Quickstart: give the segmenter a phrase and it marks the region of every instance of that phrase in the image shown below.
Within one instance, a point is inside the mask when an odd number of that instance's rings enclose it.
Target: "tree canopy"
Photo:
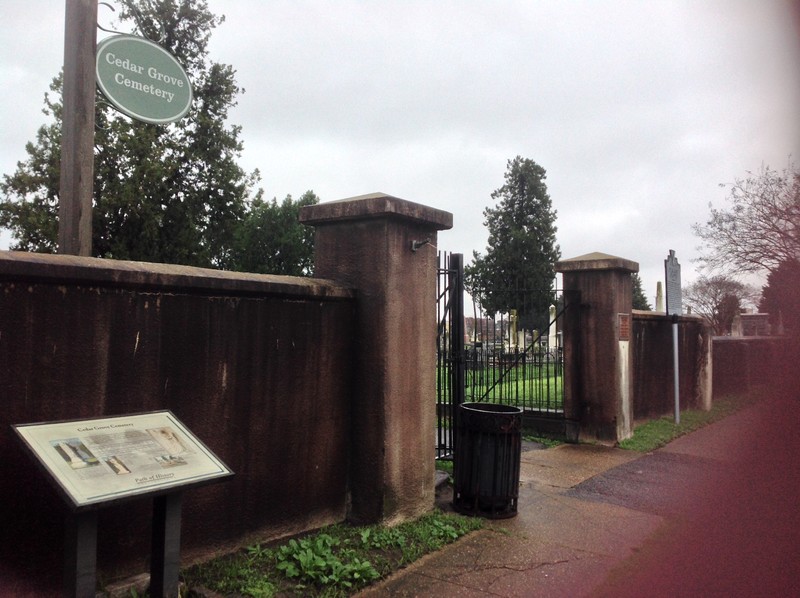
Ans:
[[[112,109],[98,94],[96,105],[95,160],[93,192],[93,255],[99,257],[162,262],[211,267],[239,267],[263,271],[273,263],[282,273],[291,271],[288,254],[297,254],[299,271],[310,271],[309,238],[295,218],[294,224],[267,217],[267,212],[293,211],[292,202],[283,206],[261,200],[261,191],[253,192],[259,179],[258,171],[248,174],[236,163],[242,152],[241,127],[227,124],[228,112],[243,91],[236,83],[233,67],[210,60],[208,46],[212,30],[225,19],[212,15],[205,0],[122,0],[121,19],[144,36],[156,41],[180,61],[192,82],[194,97],[189,115],[170,125],[153,125],[131,120]],[[60,100],[62,78],[55,77],[43,111],[52,121],[39,129],[35,142],[26,144],[27,159],[0,183],[0,226],[10,229],[14,240],[13,249],[54,253],[57,241],[62,104]],[[299,243],[300,247],[279,247],[274,238],[253,240],[254,232]],[[268,255],[271,250],[283,255],[276,262]],[[263,263],[255,262],[259,250]]]
[[[243,220],[236,230],[232,254],[229,262],[222,265],[229,269],[252,272],[301,276],[313,273],[314,230],[299,223],[299,210],[304,206],[318,204],[319,198],[311,191],[307,191],[297,202],[289,195],[279,204],[276,199],[264,201],[259,197],[254,200]]]
[[[748,176],[729,185],[728,209],[710,207],[710,217],[705,224],[694,224],[693,231],[704,242],[699,249],[705,250],[699,261],[710,270],[726,273],[773,272],[784,262],[800,259],[800,172],[791,162],[782,173],[765,166],[756,174],[748,172]]]
[[[715,335],[720,336],[730,334],[733,317],[745,307],[754,305],[758,294],[757,289],[726,276],[718,275],[709,278],[702,277],[685,287],[682,292],[684,303],[691,308],[693,313],[703,316],[712,327]]]
[[[486,207],[483,213],[489,236],[485,255],[474,251],[472,263],[465,268],[467,287],[483,308],[491,315],[516,309],[521,327],[542,329],[547,326],[549,305],[556,303],[553,291],[554,265],[561,255],[555,237],[557,229],[555,223],[557,213],[552,206],[545,182],[546,170],[532,160],[518,156],[508,161],[504,185],[493,192],[491,197],[498,205]]]

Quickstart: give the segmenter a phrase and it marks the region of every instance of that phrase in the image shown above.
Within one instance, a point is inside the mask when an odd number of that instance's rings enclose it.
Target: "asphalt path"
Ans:
[[[627,466],[623,466],[575,488],[575,493],[591,500],[608,500],[667,515],[664,524],[634,555],[617,566],[592,595],[621,598],[644,596],[660,597],[689,596],[800,596],[800,396],[785,395],[768,400],[674,443]],[[699,454],[711,454],[715,439],[728,446],[726,460],[704,459]],[[650,490],[636,491],[638,478],[649,478]],[[681,463],[689,468],[680,473]],[[671,464],[666,472],[661,465]]]
[[[733,465],[703,457],[673,453],[665,451],[657,451],[598,475],[574,487],[566,495],[580,499],[605,502],[628,508],[664,516],[679,515],[689,508],[702,502],[716,481],[721,481],[733,472]]]
[[[784,392],[646,454],[593,445],[564,445],[548,450],[523,450],[518,515],[512,519],[489,522],[488,527],[426,558],[363,592],[362,596],[443,596],[598,597],[631,598],[800,596],[800,394]],[[451,497],[444,491],[437,503],[446,510]]]

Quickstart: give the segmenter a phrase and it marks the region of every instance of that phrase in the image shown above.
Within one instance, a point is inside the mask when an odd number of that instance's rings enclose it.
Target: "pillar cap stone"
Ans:
[[[584,255],[556,262],[555,269],[558,272],[570,272],[600,270],[625,270],[634,273],[639,271],[639,263],[623,258],[599,252],[593,252]]]
[[[385,217],[395,217],[430,225],[431,229],[442,230],[453,228],[453,214],[448,212],[388,195],[380,192],[368,194],[340,200],[322,203],[301,208],[299,219],[302,223],[315,226],[355,220],[361,220]]]

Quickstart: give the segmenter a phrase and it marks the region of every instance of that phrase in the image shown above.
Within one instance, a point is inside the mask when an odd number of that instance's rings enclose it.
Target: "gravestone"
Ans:
[[[550,349],[558,347],[557,327],[557,320],[556,316],[557,314],[555,305],[550,305],[549,310],[549,316],[550,322],[548,334],[548,348]]]

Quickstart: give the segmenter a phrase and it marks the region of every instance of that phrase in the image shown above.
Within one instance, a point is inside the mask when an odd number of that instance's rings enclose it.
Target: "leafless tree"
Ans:
[[[759,294],[758,290],[751,286],[724,276],[714,276],[709,278],[702,277],[689,285],[682,290],[683,302],[692,309],[693,313],[703,316],[713,328],[715,335],[724,335],[729,333],[733,317],[743,309],[755,307]]]
[[[749,172],[747,177],[725,186],[729,186],[728,209],[716,209],[710,204],[710,217],[705,224],[695,224],[692,231],[704,242],[698,249],[704,252],[699,261],[707,270],[725,273],[739,273],[774,272],[780,264],[793,259],[800,260],[800,172],[791,161],[782,173],[765,166],[756,174]]]

